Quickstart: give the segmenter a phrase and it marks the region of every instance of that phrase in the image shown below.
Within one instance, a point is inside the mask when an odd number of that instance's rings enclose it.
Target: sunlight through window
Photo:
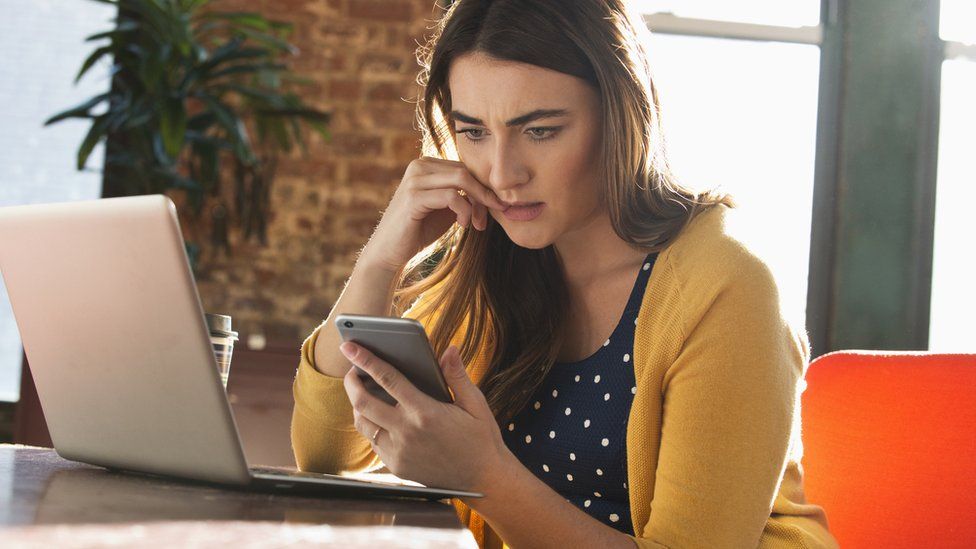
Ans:
[[[976,2],[972,0],[941,0],[940,36],[943,40],[960,42],[970,44],[976,44]]]
[[[696,186],[720,186],[735,197],[743,209],[749,209],[757,242],[769,247],[764,252],[782,276],[784,301],[800,321],[805,310],[814,171],[819,67],[819,50],[817,46],[654,34],[650,54],[651,66],[661,97],[664,123],[671,159],[678,176]]]
[[[976,352],[976,317],[973,312],[976,308],[976,261],[974,253],[973,237],[976,233],[976,220],[971,211],[971,198],[976,186],[976,157],[973,153],[973,130],[976,126],[976,61],[961,60],[948,60],[943,63],[938,170],[929,342],[929,349],[937,351]]]

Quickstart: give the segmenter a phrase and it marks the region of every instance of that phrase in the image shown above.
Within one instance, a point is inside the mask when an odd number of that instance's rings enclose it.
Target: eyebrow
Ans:
[[[520,126],[533,121],[544,118],[549,118],[569,115],[570,111],[566,109],[537,109],[526,114],[510,119],[505,123],[506,127]],[[467,123],[479,125],[484,125],[482,120],[462,113],[455,110],[449,114],[455,120]]]

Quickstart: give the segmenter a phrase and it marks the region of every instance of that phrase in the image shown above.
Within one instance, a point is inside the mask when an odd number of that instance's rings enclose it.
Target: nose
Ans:
[[[498,139],[495,144],[490,161],[488,182],[490,187],[504,200],[506,200],[505,192],[516,188],[526,183],[530,178],[529,170],[523,161],[521,152],[516,145],[504,139]]]

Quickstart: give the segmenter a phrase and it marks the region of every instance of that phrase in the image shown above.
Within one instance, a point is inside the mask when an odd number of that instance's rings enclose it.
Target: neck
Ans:
[[[595,213],[576,229],[563,235],[553,244],[563,264],[569,288],[582,287],[601,279],[606,275],[622,268],[629,268],[642,260],[648,252],[623,240],[614,230],[608,214],[605,209]]]

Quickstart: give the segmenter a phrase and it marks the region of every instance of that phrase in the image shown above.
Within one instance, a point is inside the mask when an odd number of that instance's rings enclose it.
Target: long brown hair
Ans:
[[[717,203],[731,204],[729,197],[693,190],[676,182],[668,165],[657,94],[647,62],[646,26],[619,0],[458,0],[442,15],[428,43],[416,51],[422,68],[417,81],[424,88],[416,112],[424,139],[424,155],[457,160],[448,77],[451,62],[462,55],[478,51],[500,60],[518,61],[581,78],[600,93],[602,114],[602,169],[607,181],[601,193],[615,231],[624,240],[650,252],[664,248],[699,211]],[[438,318],[429,335],[438,357],[444,352],[461,326],[466,326],[460,351],[466,365],[479,353],[488,353],[490,363],[479,383],[499,424],[518,413],[550,370],[565,339],[569,300],[562,265],[552,245],[535,251],[515,245],[490,215],[485,232],[468,230],[456,224],[406,265],[396,291],[397,305],[410,305],[421,294],[437,287],[425,304],[427,312],[436,309]]]

